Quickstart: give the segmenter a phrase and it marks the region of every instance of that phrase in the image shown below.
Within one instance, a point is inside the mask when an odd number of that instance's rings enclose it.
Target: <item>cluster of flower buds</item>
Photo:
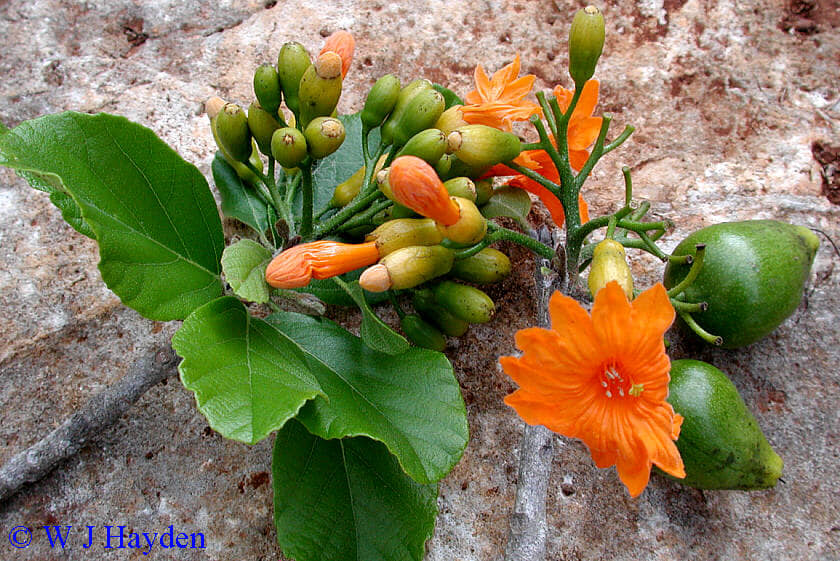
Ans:
[[[248,108],[247,112],[239,105],[216,98],[207,101],[206,108],[217,145],[225,158],[243,179],[253,182],[255,178],[251,167],[262,173],[263,165],[259,153],[272,157],[284,168],[295,168],[307,158],[321,159],[335,152],[345,140],[345,129],[341,121],[333,117],[342,89],[342,81],[351,63],[354,47],[353,36],[342,30],[328,37],[324,47],[313,62],[304,46],[295,42],[285,43],[280,50],[276,66],[267,63],[258,67],[254,73],[253,86],[256,99]],[[283,112],[284,103],[289,113]]]

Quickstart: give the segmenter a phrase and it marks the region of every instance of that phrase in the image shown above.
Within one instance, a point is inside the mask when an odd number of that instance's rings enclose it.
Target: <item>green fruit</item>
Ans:
[[[475,183],[470,179],[466,177],[455,177],[444,182],[444,186],[451,197],[452,196],[464,198],[474,203],[476,200],[476,190]]]
[[[346,133],[343,124],[337,119],[330,117],[317,117],[310,122],[306,127],[304,131],[304,135],[306,139],[309,153],[313,159],[321,159],[333,153],[340,147],[344,140]]]
[[[706,244],[705,258],[699,276],[684,292],[686,302],[708,302],[708,311],[692,314],[697,323],[708,332],[723,338],[723,347],[734,348],[755,342],[770,333],[795,311],[800,301],[819,242],[815,234],[805,227],[769,220],[754,220],[713,225],[693,233],[680,243],[674,251],[675,255],[695,254],[695,244]],[[688,273],[690,266],[683,264],[669,264],[665,269],[664,283],[669,289],[679,283]]]
[[[482,291],[473,287],[456,283],[451,281],[443,281],[434,288],[435,299],[439,305],[450,312],[455,316],[470,323],[485,323],[490,321],[495,312],[494,302]]]
[[[446,340],[443,334],[433,326],[422,319],[419,315],[413,314],[407,314],[401,320],[401,327],[403,332],[406,336],[414,345],[425,348],[442,352],[446,347]]]
[[[256,69],[253,82],[255,95],[260,105],[270,114],[276,115],[281,103],[282,96],[280,80],[276,70],[271,64],[263,64]]]
[[[569,71],[576,85],[582,87],[586,81],[592,77],[605,42],[605,25],[603,15],[595,6],[588,6],[575,13],[569,35]]]
[[[291,127],[285,127],[275,131],[272,137],[271,146],[271,152],[276,161],[284,168],[292,168],[300,164],[307,155],[307,143],[303,133],[296,129]]]
[[[695,360],[676,360],[671,365],[668,401],[677,413],[685,417],[676,444],[685,465],[686,478],[676,480],[689,486],[701,489],[732,489],[753,490],[773,487],[781,475],[783,462],[771,447],[735,387],[724,373],[708,363]]]
[[[484,248],[480,252],[465,259],[457,260],[453,266],[451,274],[458,279],[475,283],[493,283],[501,281],[509,275],[512,269],[510,260],[504,253],[492,248]]]
[[[241,162],[247,161],[252,153],[252,139],[245,110],[233,103],[227,103],[216,117],[216,129],[221,145],[234,160]]]
[[[441,331],[447,335],[457,337],[461,336],[468,330],[469,326],[468,322],[456,317],[438,304],[432,291],[428,289],[423,289],[415,291],[413,299],[413,305],[416,311],[424,318],[428,321],[435,324]]]
[[[398,96],[400,92],[400,82],[398,78],[391,74],[380,77],[371,89],[368,95],[363,109],[360,116],[364,128],[371,129],[379,126],[393,109],[397,101]]]
[[[257,103],[251,103],[248,110],[248,126],[261,152],[266,155],[271,155],[271,142],[273,133],[282,126],[276,118]]]
[[[397,157],[408,155],[416,156],[433,165],[443,156],[447,145],[446,138],[440,130],[432,128],[426,129],[414,135],[403,147],[397,154]]]
[[[381,138],[383,145],[388,145],[394,143],[394,136],[411,100],[421,92],[432,88],[431,82],[425,79],[418,79],[413,81],[401,89],[397,97],[396,102],[388,117],[382,125]]]
[[[487,168],[496,164],[509,161],[519,156],[521,149],[521,141],[516,135],[484,125],[467,125],[453,131],[447,138],[447,152],[452,154],[469,166],[475,169]]]
[[[311,64],[310,58],[304,46],[296,42],[290,42],[283,45],[280,50],[278,56],[277,71],[283,93],[285,98],[286,104],[291,111],[297,113],[299,109],[299,90],[301,78]]]

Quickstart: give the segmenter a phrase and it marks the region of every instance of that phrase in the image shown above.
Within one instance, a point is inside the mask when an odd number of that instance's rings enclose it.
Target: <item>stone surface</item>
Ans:
[[[119,113],[148,126],[207,174],[214,149],[201,102],[213,94],[242,102],[249,99],[252,68],[272,58],[285,40],[299,40],[315,51],[327,33],[345,27],[356,35],[357,51],[340,110],[359,110],[368,85],[389,71],[406,79],[425,76],[465,94],[476,62],[493,71],[521,52],[525,71],[538,75],[537,87],[568,86],[564,37],[576,3],[566,1],[368,2],[223,2],[0,0],[0,120],[11,126],[42,114],[70,109]],[[616,209],[622,194],[620,165],[632,167],[637,196],[652,201],[653,215],[674,219],[679,227],[664,239],[666,250],[697,227],[725,220],[775,218],[817,227],[840,240],[840,209],[825,197],[835,172],[828,160],[813,158],[813,144],[836,146],[840,135],[840,11],[831,1],[614,0],[602,6],[607,18],[607,44],[597,75],[601,82],[601,110],[614,114],[614,131],[630,123],[638,129],[630,141],[599,165],[585,191],[594,215]],[[631,500],[612,470],[596,470],[582,444],[560,439],[549,494],[549,559],[688,559],[823,560],[840,558],[840,417],[835,398],[840,387],[840,276],[837,261],[825,243],[817,256],[807,296],[795,314],[769,338],[737,352],[703,348],[674,334],[674,355],[704,358],[729,373],[785,464],[785,483],[765,492],[698,492],[656,476],[640,499]],[[12,526],[124,524],[153,532],[171,525],[208,536],[206,555],[162,552],[158,559],[280,559],[271,518],[270,443],[249,447],[222,439],[208,429],[190,394],[174,379],[146,394],[121,421],[51,475],[0,506],[0,529],[5,537]],[[145,347],[166,343],[177,325],[152,323],[124,308],[99,280],[96,245],[67,227],[45,196],[5,169],[0,171],[0,309],[7,323],[0,349],[0,462],[8,458],[56,426],[95,391],[119,378]],[[512,333],[534,322],[530,267],[519,267],[515,276],[489,292],[499,304],[499,317],[449,346],[467,404],[472,438],[461,464],[442,482],[438,526],[426,556],[430,561],[500,559],[515,489],[521,423],[501,400],[515,386],[498,368],[496,357],[514,352]],[[14,552],[3,538],[0,558],[40,559],[51,556],[44,535],[36,535],[31,548]],[[633,266],[642,287],[658,280],[662,266],[651,258],[637,257]],[[113,552],[75,548],[61,559],[110,559]]]

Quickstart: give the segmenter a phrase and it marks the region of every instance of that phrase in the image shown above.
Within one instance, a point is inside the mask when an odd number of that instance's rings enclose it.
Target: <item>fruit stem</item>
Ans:
[[[696,250],[694,260],[688,273],[682,281],[667,291],[667,295],[671,298],[675,297],[681,293],[691,285],[696,279],[699,274],[703,264],[705,252],[706,244],[698,244],[695,246]]]
[[[683,311],[678,308],[675,308],[676,312],[685,323],[700,337],[705,341],[716,346],[721,346],[724,342],[722,337],[711,334],[698,325],[691,315],[691,313]]]

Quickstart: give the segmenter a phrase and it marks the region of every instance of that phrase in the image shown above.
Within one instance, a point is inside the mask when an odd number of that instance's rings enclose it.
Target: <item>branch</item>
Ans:
[[[37,443],[14,456],[0,468],[0,502],[18,492],[25,484],[35,482],[47,475],[57,464],[77,453],[87,444],[88,440],[116,421],[145,392],[174,373],[178,359],[170,347],[163,350],[151,350],[130,368],[128,372],[117,382],[96,395],[59,427]]]
[[[552,467],[554,451],[554,434],[543,426],[532,426],[526,425],[520,447],[520,456],[518,480],[514,507],[509,520],[509,530],[504,561],[544,561],[545,557],[547,526],[546,517],[546,498],[548,482]],[[558,275],[552,271],[548,277],[544,277],[541,270],[549,263],[537,257],[536,277],[538,318],[540,326],[549,328],[548,301],[558,283],[562,283],[566,275]],[[540,233],[540,241],[553,247],[554,243],[544,228]]]

